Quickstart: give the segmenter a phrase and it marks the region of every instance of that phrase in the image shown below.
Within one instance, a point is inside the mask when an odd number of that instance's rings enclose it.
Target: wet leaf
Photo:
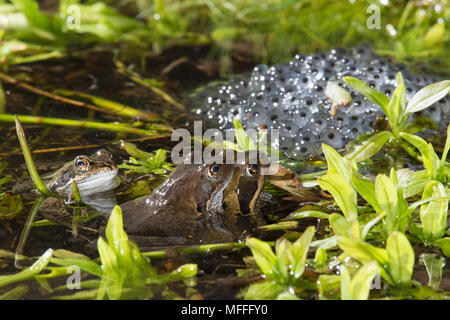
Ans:
[[[391,132],[386,131],[382,131],[369,138],[365,141],[355,147],[353,151],[345,156],[348,160],[353,160],[356,162],[360,162],[370,158],[377,153],[392,136],[393,136]]]
[[[405,110],[406,113],[412,113],[420,111],[430,106],[447,95],[450,89],[450,80],[445,80],[440,82],[429,85],[419,90],[409,102],[406,107]]]
[[[279,277],[278,272],[276,269],[277,264],[276,257],[271,248],[267,243],[258,239],[254,238],[249,238],[246,240],[246,244],[251,250],[256,262],[263,273],[268,277],[272,279],[276,279]]]
[[[367,83],[361,80],[351,77],[347,76],[343,79],[348,84],[354,89],[363,95],[368,99],[381,107],[386,116],[390,119],[390,115],[388,107],[390,100],[387,96],[380,92],[374,89],[370,88]]]
[[[393,183],[387,176],[383,174],[379,174],[376,178],[375,185],[375,196],[379,205],[380,211],[386,214],[386,227],[389,232],[394,231],[396,225],[398,221],[399,215],[399,207],[398,194],[396,186]]]
[[[343,157],[335,150],[331,147],[325,144],[322,144],[322,148],[324,155],[326,159],[328,170],[328,174],[334,174],[339,175],[345,178],[350,183],[349,177],[350,173],[350,166],[346,159]]]
[[[245,300],[269,300],[274,299],[286,289],[286,287],[275,282],[269,281],[264,281],[264,282],[253,284],[249,286],[246,290],[244,297]]]
[[[389,263],[389,271],[395,284],[398,285],[409,285],[411,281],[414,265],[414,252],[412,247],[408,240],[404,234],[400,232],[395,232],[389,236],[387,240],[386,250],[388,255]]]
[[[445,34],[445,23],[441,22],[436,22],[426,33],[424,37],[424,41],[427,46],[431,47],[438,44],[438,43],[442,41]]]
[[[341,214],[332,213],[329,219],[330,225],[334,233],[339,236],[350,237],[351,237],[351,225]]]
[[[339,207],[342,211],[348,221],[355,221],[357,218],[356,195],[353,189],[344,177],[334,174],[328,174],[317,179],[321,188],[331,193],[331,194]]]
[[[315,232],[315,228],[313,226],[309,226],[304,232],[301,237],[294,242],[290,250],[291,255],[290,256],[290,260],[292,264],[292,269],[294,278],[298,279],[303,273],[305,268],[305,264],[308,251],[313,237]]]
[[[356,273],[351,280],[350,275],[345,265],[340,267],[341,277],[341,300],[366,300],[368,299],[372,283],[373,280],[379,271],[379,269],[376,262],[368,262],[362,266],[360,270]]]
[[[450,238],[448,237],[444,237],[446,238],[442,238],[436,241],[436,243],[441,249],[443,253],[446,257],[450,257]]]
[[[420,210],[420,217],[423,227],[423,237],[428,241],[433,241],[437,240],[443,236],[447,227],[448,200],[435,200],[422,204]],[[423,192],[422,199],[446,197],[446,192],[445,187],[439,181],[430,181],[426,186]]]
[[[423,164],[426,168],[431,179],[437,179],[438,171],[440,167],[440,160],[437,155],[431,143],[428,143],[423,139],[418,136],[402,132],[400,135],[406,140],[419,150],[422,156],[422,160]]]

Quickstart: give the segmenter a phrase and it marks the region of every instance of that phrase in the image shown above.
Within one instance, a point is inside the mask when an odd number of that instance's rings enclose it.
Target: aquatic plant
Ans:
[[[187,264],[180,266],[173,271],[165,274],[160,274],[152,266],[147,258],[143,256],[135,243],[127,237],[123,229],[121,208],[117,205],[110,215],[106,229],[107,242],[100,236],[97,243],[99,255],[99,263],[83,255],[65,250],[55,250],[49,249],[31,266],[16,274],[0,276],[0,287],[28,279],[36,279],[45,290],[55,292],[68,289],[66,285],[52,289],[48,281],[53,278],[64,277],[73,273],[76,268],[93,276],[90,280],[82,281],[76,284],[70,282],[70,285],[76,285],[83,289],[74,294],[55,296],[56,299],[134,299],[151,298],[156,293],[161,293],[166,283],[192,279],[197,273],[197,264]]]
[[[314,235],[315,227],[308,227],[302,235],[293,244],[285,238],[279,238],[275,244],[275,254],[268,244],[256,238],[250,238],[246,240],[246,244],[251,250],[256,263],[266,278],[263,282],[254,284],[247,288],[244,297],[246,299],[297,299],[295,291],[301,281],[301,277],[305,269],[306,260],[310,244]]]

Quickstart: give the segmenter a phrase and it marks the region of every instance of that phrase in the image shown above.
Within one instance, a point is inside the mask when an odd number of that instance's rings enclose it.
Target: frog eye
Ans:
[[[250,164],[247,169],[249,174],[254,175],[256,175],[258,173],[259,169],[259,165],[257,164]]]
[[[208,170],[208,173],[210,177],[216,178],[218,175],[220,171],[220,166],[216,164],[211,166],[210,166]]]
[[[79,170],[87,170],[89,166],[89,162],[85,159],[78,157],[74,159],[74,167]]]

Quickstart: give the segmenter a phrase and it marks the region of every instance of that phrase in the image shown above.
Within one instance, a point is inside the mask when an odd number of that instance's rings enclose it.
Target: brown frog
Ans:
[[[244,215],[256,215],[256,211],[259,197],[264,184],[264,176],[260,174],[260,164],[241,164],[182,164],[178,166],[167,180],[151,194],[145,197],[127,202],[121,205],[123,213],[124,225],[126,232],[141,245],[159,246],[195,244],[217,242],[223,242],[239,240],[251,223],[243,222],[240,217]]]

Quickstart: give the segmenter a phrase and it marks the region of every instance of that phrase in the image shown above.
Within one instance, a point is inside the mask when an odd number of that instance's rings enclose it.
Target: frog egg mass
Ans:
[[[329,52],[321,52],[310,55],[298,54],[288,63],[281,63],[273,66],[261,65],[255,67],[249,78],[241,76],[235,77],[227,84],[210,86],[197,95],[202,107],[193,110],[194,114],[202,118],[208,127],[214,127],[222,130],[233,128],[233,120],[236,116],[246,129],[257,129],[262,126],[279,129],[279,148],[287,158],[302,159],[312,154],[321,155],[321,143],[325,143],[339,150],[360,134],[374,131],[373,127],[377,120],[384,116],[380,107],[368,100],[345,83],[344,76],[350,76],[365,81],[372,87],[391,97],[397,84],[396,79],[397,72],[402,72],[405,83],[407,102],[411,99],[418,90],[430,84],[440,81],[440,77],[412,73],[404,64],[395,64],[373,53],[369,48],[357,47],[349,51],[342,49],[334,49]],[[423,111],[421,115],[429,117],[435,121],[440,130],[445,130],[450,122],[450,103],[448,96]],[[326,92],[328,84],[334,84],[344,89],[350,94],[351,102],[336,107]]]

